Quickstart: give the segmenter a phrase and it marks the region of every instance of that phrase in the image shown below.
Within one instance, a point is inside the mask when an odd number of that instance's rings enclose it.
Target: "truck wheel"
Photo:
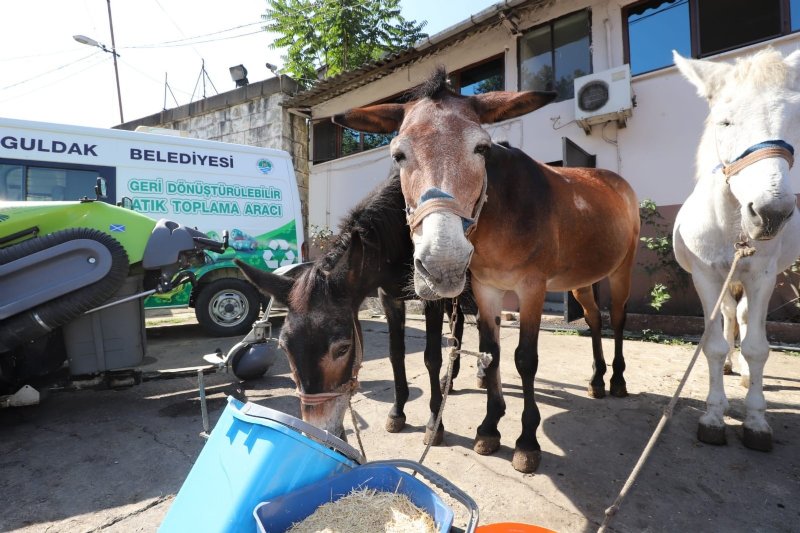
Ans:
[[[205,331],[214,336],[233,336],[244,335],[250,331],[252,325],[258,317],[260,312],[261,300],[258,291],[248,282],[234,278],[225,278],[214,281],[201,289],[196,299],[195,308],[196,318]]]

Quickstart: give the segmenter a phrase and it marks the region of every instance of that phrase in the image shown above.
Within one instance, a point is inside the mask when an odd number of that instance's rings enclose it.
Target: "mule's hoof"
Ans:
[[[698,428],[697,437],[699,441],[707,444],[718,445],[725,445],[726,443],[725,426],[710,426],[699,423]]]
[[[442,444],[443,440],[444,432],[444,428],[440,425],[435,435],[430,428],[426,428],[423,444],[427,445],[430,443],[433,446],[438,446]]]
[[[605,396],[605,392],[604,385],[597,386],[590,384],[587,389],[589,397],[597,399],[604,398]]]
[[[744,426],[743,431],[743,443],[748,448],[759,451],[768,452],[772,450],[773,444],[771,431],[760,431],[752,430]]]
[[[485,436],[477,435],[475,439],[473,448],[475,452],[481,455],[489,455],[497,451],[500,446],[500,436]]]
[[[725,362],[723,366],[723,374],[726,375],[732,375],[733,373],[732,363],[728,362]]]
[[[626,384],[622,384],[618,385],[612,383],[610,386],[610,392],[611,396],[619,398],[627,397],[628,395]]]
[[[477,387],[481,389],[487,389],[488,387],[487,381],[485,376],[481,377],[477,377]]]
[[[541,450],[530,450],[526,451],[518,448],[515,449],[512,461],[512,465],[514,469],[522,473],[532,473],[537,469],[541,461]]]
[[[385,426],[386,431],[390,433],[397,433],[401,431],[405,425],[406,421],[406,416],[394,417],[388,416]]]
[[[447,382],[446,378],[440,380],[440,391],[445,394],[446,384],[447,386],[446,380]],[[448,391],[446,391],[448,394],[452,392],[454,388],[453,383],[451,379],[450,387]]]

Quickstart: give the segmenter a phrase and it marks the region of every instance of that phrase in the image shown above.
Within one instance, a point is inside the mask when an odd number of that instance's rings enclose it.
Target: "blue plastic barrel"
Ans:
[[[252,533],[258,529],[252,510],[259,503],[353,468],[363,461],[359,453],[345,442],[294,417],[253,403],[242,403],[229,396],[227,405],[175,499],[159,529],[159,533],[184,533],[188,531],[210,533]],[[319,439],[313,441],[307,434]]]

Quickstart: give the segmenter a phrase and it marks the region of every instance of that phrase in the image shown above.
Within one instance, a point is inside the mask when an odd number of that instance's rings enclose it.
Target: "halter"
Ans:
[[[713,171],[721,169],[726,178],[726,183],[729,183],[730,178],[735,175],[748,166],[763,159],[775,157],[780,157],[786,160],[790,169],[793,165],[794,159],[794,148],[788,143],[782,140],[768,140],[756,144],[750,147],[727,165],[720,163]]]
[[[319,393],[305,393],[300,390],[299,385],[296,390],[296,394],[300,399],[302,405],[320,405],[344,395],[352,394],[359,386],[358,375],[363,359],[363,350],[359,333],[356,314],[353,317],[353,327],[355,343],[355,359],[353,367],[353,375],[349,380],[332,391]]]
[[[476,204],[470,209],[457,201],[452,195],[434,187],[427,190],[421,195],[419,204],[416,209],[406,205],[406,215],[411,234],[413,234],[424,218],[428,215],[435,212],[450,212],[460,217],[462,221],[462,225],[465,236],[469,237],[476,227],[480,213],[487,199],[488,174],[484,173],[482,189]]]

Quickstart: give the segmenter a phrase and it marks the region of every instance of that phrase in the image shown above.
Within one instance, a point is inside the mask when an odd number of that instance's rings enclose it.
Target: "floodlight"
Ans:
[[[241,87],[247,85],[249,82],[247,78],[247,70],[242,64],[228,68],[232,79],[236,84],[237,87]]]

